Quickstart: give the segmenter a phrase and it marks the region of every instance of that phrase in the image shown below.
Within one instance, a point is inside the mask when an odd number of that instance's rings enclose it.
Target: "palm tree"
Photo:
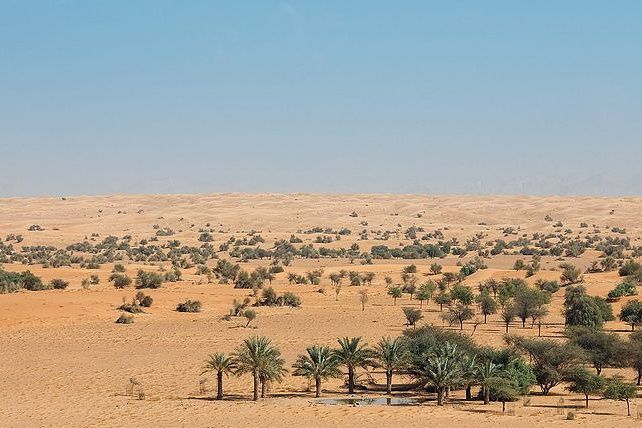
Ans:
[[[259,386],[262,382],[263,396],[265,396],[265,383],[271,380],[280,380],[285,370],[283,367],[284,361],[280,357],[280,351],[274,346],[269,338],[262,336],[253,336],[244,340],[243,344],[236,349],[233,355],[237,368],[235,374],[240,375],[247,373],[251,373],[253,377],[253,400],[257,401],[259,397]]]
[[[348,388],[350,394],[354,394],[354,385],[355,371],[357,367],[365,367],[373,365],[372,360],[373,353],[369,348],[368,350],[366,343],[360,345],[361,337],[355,337],[351,338],[345,337],[337,340],[341,348],[334,351],[333,354],[338,362],[338,363],[347,367],[348,371]]]
[[[450,387],[460,382],[462,377],[462,369],[460,364],[461,354],[457,351],[456,346],[446,343],[443,347],[439,349],[416,368],[415,376],[426,383],[434,386],[437,392],[437,405],[443,406],[445,393]]]
[[[330,378],[341,376],[341,372],[338,367],[339,363],[328,346],[322,346],[314,345],[306,348],[307,354],[300,354],[293,365],[294,370],[293,373],[294,376],[303,376],[309,379],[314,379],[315,383],[315,397],[320,397],[321,393],[321,381]]]
[[[236,370],[236,362],[233,358],[222,353],[216,353],[210,355],[204,367],[202,374],[209,372],[216,372],[217,376],[217,400],[221,400],[223,397],[223,375],[228,375]]]
[[[285,360],[280,357],[280,353],[277,349],[277,353],[272,353],[269,357],[265,359],[259,373],[259,377],[261,385],[261,398],[266,398],[268,385],[270,385],[274,382],[280,382],[283,380],[283,376],[287,373],[287,369],[284,368]]]
[[[399,338],[392,339],[389,337],[384,337],[379,341],[375,347],[374,352],[375,365],[386,370],[386,391],[389,396],[391,393],[392,379],[394,371],[405,367],[407,362],[407,352]]]
[[[477,379],[479,383],[483,389],[484,403],[485,405],[489,404],[490,400],[490,394],[491,386],[497,383],[497,381],[500,377],[502,368],[502,364],[496,364],[489,360],[482,364],[477,368]]]
[[[476,379],[478,367],[476,359],[476,356],[463,355],[461,362],[462,372],[462,377],[466,388],[465,392],[466,396],[466,400],[472,400],[472,396],[471,389],[473,384]]]

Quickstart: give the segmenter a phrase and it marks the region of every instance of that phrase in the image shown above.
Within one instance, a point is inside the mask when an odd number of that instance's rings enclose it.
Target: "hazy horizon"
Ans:
[[[170,1],[108,2],[0,0],[0,146],[4,161],[0,176],[0,197],[219,192],[343,193],[642,196],[642,1],[592,2],[404,2],[386,5],[367,2],[178,2]]]

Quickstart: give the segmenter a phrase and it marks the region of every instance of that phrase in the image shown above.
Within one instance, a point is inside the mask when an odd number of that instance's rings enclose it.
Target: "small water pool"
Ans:
[[[330,405],[368,406],[376,405],[391,406],[409,406],[418,405],[425,401],[423,399],[404,397],[380,397],[376,398],[358,397],[353,398],[322,398],[314,400],[315,404]]]

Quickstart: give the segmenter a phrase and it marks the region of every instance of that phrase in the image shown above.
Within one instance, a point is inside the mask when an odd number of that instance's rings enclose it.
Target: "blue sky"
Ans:
[[[642,194],[642,2],[638,1],[321,1],[60,1],[0,0],[0,196],[251,191],[270,191],[516,194]]]

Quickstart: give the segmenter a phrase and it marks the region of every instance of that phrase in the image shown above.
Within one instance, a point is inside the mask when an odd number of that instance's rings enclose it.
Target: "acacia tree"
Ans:
[[[223,397],[223,375],[227,376],[232,373],[233,373],[236,368],[236,362],[234,358],[222,353],[216,353],[210,355],[204,367],[202,374],[209,372],[216,372],[217,380],[217,400],[221,400]]]
[[[522,328],[525,328],[526,320],[550,302],[550,294],[540,290],[528,287],[520,287],[516,292],[514,298],[513,297],[514,307],[517,315],[522,321]]]
[[[490,294],[486,292],[479,295],[477,299],[481,312],[484,316],[484,324],[488,323],[487,322],[487,316],[493,314],[497,312],[497,303]]]
[[[436,289],[436,284],[432,281],[428,281],[420,286],[417,292],[416,297],[420,302],[420,308],[424,307],[423,306],[423,302],[431,299]]]
[[[409,307],[405,307],[401,309],[403,311],[406,318],[407,324],[408,326],[412,326],[414,328],[416,327],[416,323],[423,318],[423,316],[421,312],[421,310],[414,308]]]
[[[565,322],[566,326],[583,326],[597,328],[601,328],[605,321],[610,321],[614,319],[611,307],[601,298],[587,295],[585,287],[578,285],[579,286],[568,287],[565,292],[564,310]]]
[[[468,306],[461,303],[457,303],[454,307],[449,308],[449,317],[454,320],[458,321],[460,325],[460,330],[463,330],[463,322],[473,318],[474,314],[473,309]]]
[[[323,346],[313,345],[306,349],[307,354],[300,354],[293,366],[294,370],[292,375],[297,376],[303,376],[309,379],[313,379],[315,383],[315,397],[321,397],[321,381],[327,379],[341,376],[341,372],[338,367],[339,363],[328,346]]]
[[[355,372],[358,367],[366,368],[373,365],[373,351],[367,347],[367,344],[361,342],[361,337],[355,337],[351,338],[345,337],[338,339],[339,349],[333,351],[333,354],[337,361],[341,365],[345,365],[348,371],[348,390],[350,394],[354,394],[355,378]]]
[[[601,374],[602,369],[606,366],[619,367],[625,364],[624,357],[624,345],[618,335],[585,327],[574,327],[565,331],[571,342],[583,349],[586,354],[588,360],[592,363],[597,375]]]
[[[627,405],[627,415],[631,417],[630,410],[630,399],[635,398],[637,392],[635,385],[623,382],[621,377],[615,376],[608,380],[602,396],[608,399],[619,401],[625,401]]]
[[[502,321],[504,322],[505,326],[505,332],[507,335],[509,331],[509,327],[511,323],[514,319],[516,315],[516,312],[514,307],[512,304],[508,304],[504,306],[504,307],[501,314]]]
[[[642,379],[642,332],[633,332],[629,337],[629,339],[625,346],[625,353],[628,366],[634,369],[637,373],[636,384],[640,386]]]
[[[440,311],[443,311],[443,306],[445,305],[449,305],[452,301],[452,300],[449,294],[443,291],[439,293],[434,297],[434,302],[440,306]]]
[[[642,302],[636,299],[628,302],[623,306],[619,315],[619,319],[627,324],[631,325],[631,330],[634,331],[636,325],[642,325]]]
[[[392,339],[389,337],[383,337],[375,346],[373,355],[375,366],[385,369],[386,375],[386,392],[389,396],[391,393],[393,375],[395,371],[406,367],[408,354],[405,347],[399,338]]]
[[[576,345],[571,343],[560,343],[556,341],[547,339],[516,337],[507,337],[507,342],[511,344],[521,351],[529,355],[533,363],[533,370],[536,380],[542,391],[543,395],[548,395],[549,391],[555,386],[564,381],[564,378],[569,371],[584,361],[584,355],[583,350]]]
[[[589,395],[594,394],[599,394],[603,391],[605,384],[604,378],[590,372],[586,369],[578,366],[570,370],[565,377],[565,380],[570,383],[567,388],[571,392],[584,394],[585,398],[585,407],[589,408]]]

